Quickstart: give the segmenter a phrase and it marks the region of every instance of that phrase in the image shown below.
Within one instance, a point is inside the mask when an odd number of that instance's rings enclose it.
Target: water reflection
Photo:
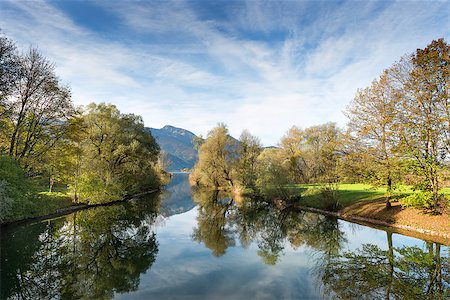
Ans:
[[[292,205],[269,202],[259,199],[247,199],[237,202],[229,195],[216,191],[189,190],[186,175],[177,175],[165,193],[137,201],[75,213],[62,218],[1,231],[0,299],[36,299],[63,298],[67,299],[144,298],[170,299],[178,297],[232,299],[264,298],[353,299],[449,299],[450,288],[448,247],[400,236],[312,213],[306,213]]]
[[[195,241],[202,242],[212,251],[215,256],[220,256],[225,254],[228,247],[236,246],[236,240],[239,240],[240,244],[244,248],[253,243],[258,245],[258,254],[266,264],[275,265],[282,254],[285,246],[289,243],[295,249],[305,245],[325,253],[337,253],[342,245],[346,242],[344,233],[339,227],[339,221],[335,218],[331,218],[316,214],[307,213],[293,206],[277,207],[274,203],[261,200],[244,199],[238,206],[229,195],[215,191],[206,191],[198,189],[193,192],[193,199],[199,205],[197,220],[197,225],[192,236]]]
[[[382,250],[378,245],[366,244],[354,251],[343,250],[347,241],[345,232],[340,228],[341,220],[301,211],[294,206],[279,207],[272,203],[259,200],[246,199],[237,205],[229,195],[213,191],[195,190],[193,199],[199,206],[197,225],[192,236],[195,241],[201,242],[217,256],[224,255],[229,247],[235,246],[237,239],[244,248],[255,242],[258,247],[257,253],[265,264],[275,265],[283,254],[283,250],[288,244],[294,249],[305,247],[310,248],[310,254],[314,261],[312,272],[318,280],[317,285],[323,288],[323,297],[330,297],[340,299],[442,299],[450,297],[450,268],[448,254],[442,256],[440,244],[426,243],[425,251],[417,246],[393,247],[392,233],[386,232],[387,250]]]
[[[233,200],[226,198],[218,199],[219,191],[196,191],[193,195],[193,199],[199,205],[197,219],[198,226],[194,228],[192,236],[193,240],[200,242],[203,242],[206,247],[212,250],[215,256],[221,256],[225,254],[227,248],[235,245],[235,242],[232,230],[227,226],[227,216]]]
[[[321,262],[316,269],[316,274],[325,287],[325,292],[332,295],[336,298],[349,299],[450,299],[450,271],[449,258],[441,255],[441,244],[426,243],[426,251],[416,246],[392,247],[392,235],[388,233],[387,236],[389,248],[383,251],[379,246],[371,244],[365,244],[355,251],[350,251],[331,256]]]
[[[75,213],[67,217],[38,226],[39,230],[33,231],[34,236],[19,237],[32,251],[25,253],[18,259],[12,260],[16,256],[14,252],[21,249],[16,242],[11,248],[3,242],[1,255],[2,277],[1,299],[39,299],[60,298],[73,299],[84,298],[97,299],[112,298],[115,293],[122,293],[136,290],[139,285],[140,274],[150,268],[156,258],[158,247],[152,225],[156,217],[157,202],[153,196],[151,199],[132,202],[126,204],[99,208]],[[16,230],[13,236],[1,235],[3,241],[17,241]],[[24,227],[20,232],[27,232]]]

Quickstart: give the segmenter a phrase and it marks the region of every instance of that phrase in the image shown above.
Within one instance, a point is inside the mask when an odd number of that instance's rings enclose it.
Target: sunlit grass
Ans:
[[[358,184],[338,184],[338,188],[339,202],[342,207],[346,207],[361,202],[380,200],[384,199],[386,192],[386,187],[377,187],[367,184],[356,183]],[[323,200],[321,193],[321,189],[325,187],[325,184],[299,184],[294,186],[302,190],[300,203],[306,206],[320,208],[325,208],[326,203]],[[392,194],[392,201],[396,201],[413,193],[412,186],[403,185],[396,187]],[[440,192],[450,196],[450,188],[444,188]]]
[[[30,178],[29,184],[27,185],[28,193],[18,200],[18,204],[12,213],[11,219],[16,220],[33,217],[37,217],[57,212],[57,211],[71,206],[72,202],[71,195],[66,185],[55,185],[53,192],[49,192],[48,182],[44,178],[40,177]]]

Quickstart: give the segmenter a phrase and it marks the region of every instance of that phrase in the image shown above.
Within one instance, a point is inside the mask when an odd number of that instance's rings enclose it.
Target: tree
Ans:
[[[3,101],[13,92],[15,83],[20,74],[19,63],[19,57],[15,44],[11,40],[4,36],[0,34],[0,105],[3,104],[4,105]],[[4,112],[0,111],[0,116]]]
[[[329,182],[332,177],[336,177],[335,169],[338,158],[339,143],[341,132],[334,123],[328,123],[320,125],[313,126],[303,129],[293,126],[280,141],[280,146],[285,159],[289,163],[288,168],[290,175],[290,180],[296,183],[319,182]]]
[[[401,94],[401,105],[402,111],[399,121],[399,134],[402,147],[406,154],[413,159],[415,171],[425,179],[421,187],[432,194],[433,203],[437,206],[439,198],[439,173],[442,163],[450,152],[449,128],[450,110],[449,106],[450,64],[450,46],[442,39],[430,43],[425,49],[419,49],[413,54],[405,58],[393,68],[392,74],[398,82],[397,86]]]
[[[13,91],[5,100],[6,112],[5,117],[10,129],[6,134],[9,141],[6,146],[9,155],[20,161],[27,168],[34,164],[38,164],[39,157],[54,146],[57,141],[64,136],[67,125],[67,119],[75,112],[71,101],[69,88],[61,85],[54,71],[54,67],[37,49],[31,48],[20,60],[20,76],[15,80]]]
[[[340,152],[341,132],[335,123],[326,123],[320,125],[308,127],[304,131],[304,147],[305,156],[309,170],[309,176],[311,181],[315,182],[336,183],[338,180],[336,170],[337,163],[340,156]]]
[[[155,167],[158,159],[159,151],[159,146],[149,132],[145,130],[141,117],[131,114],[122,114],[114,105],[106,104],[98,104],[91,103],[82,117],[83,130],[80,137],[75,136],[73,141],[76,155],[80,155],[81,162],[76,159],[76,173],[74,185],[78,191],[79,196],[92,202],[105,201],[117,199],[134,192],[159,187],[160,177]]]
[[[20,167],[17,162],[8,156],[0,156],[0,223],[14,215],[18,208],[23,208],[28,206],[27,194],[29,191],[29,183],[24,171]]]
[[[399,108],[399,96],[393,85],[392,79],[387,70],[382,73],[379,79],[372,82],[371,86],[364,89],[358,90],[356,96],[347,108],[346,114],[349,119],[349,135],[359,140],[361,147],[357,150],[359,155],[365,155],[365,164],[371,166],[365,170],[373,172],[368,176],[372,184],[380,184],[386,187],[386,208],[391,206],[390,200],[393,188],[394,173],[398,164],[398,153],[396,147],[398,143],[398,138],[397,129]]]
[[[241,135],[239,139],[239,143],[237,149],[238,160],[236,173],[239,180],[243,187],[255,188],[256,181],[257,177],[256,171],[257,163],[257,159],[262,150],[262,147],[259,139],[251,134],[246,130],[244,130]]]
[[[266,149],[258,156],[257,167],[257,179],[256,184],[259,190],[265,197],[272,198],[280,197],[284,199],[289,199],[290,195],[287,185],[289,182],[290,168],[292,165],[285,158],[283,151],[279,149]]]
[[[305,142],[304,139],[304,134],[303,130],[295,126],[291,127],[287,133],[281,138],[279,146],[280,146],[286,159],[289,163],[288,168],[291,181],[297,183],[304,183],[308,181],[308,165],[305,159],[305,154],[303,146]]]
[[[200,184],[207,187],[211,187],[216,189],[221,188],[233,188],[235,181],[234,166],[236,159],[236,145],[234,140],[229,135],[228,129],[225,124],[220,123],[208,133],[207,139],[201,145],[199,149],[199,159],[197,163],[194,167],[193,176]]]

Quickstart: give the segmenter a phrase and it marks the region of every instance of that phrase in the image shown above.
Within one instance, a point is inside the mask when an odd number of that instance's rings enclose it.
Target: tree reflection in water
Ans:
[[[415,246],[392,247],[392,234],[388,232],[388,250],[383,250],[372,244],[365,244],[359,249],[330,257],[316,269],[318,279],[323,282],[325,293],[332,295],[336,298],[342,299],[450,299],[450,266],[448,257],[441,257],[440,249],[442,245],[430,243],[426,244],[425,250]]]
[[[450,266],[448,256],[441,256],[441,245],[427,242],[425,251],[418,247],[393,247],[392,233],[387,232],[387,251],[375,245],[366,244],[356,251],[342,251],[347,241],[338,219],[302,211],[293,206],[278,206],[262,200],[247,199],[236,205],[229,195],[210,191],[194,190],[194,200],[199,206],[197,225],[192,236],[195,241],[202,242],[217,256],[225,254],[227,248],[235,246],[237,239],[244,248],[255,242],[258,247],[258,254],[266,264],[275,265],[287,244],[294,249],[305,246],[313,250],[315,266],[312,270],[318,280],[318,284],[323,290],[324,296],[339,299],[450,299]]]
[[[218,199],[219,193],[218,191],[205,191],[203,192],[194,192],[193,197],[194,201],[199,204],[197,220],[198,225],[194,230],[192,236],[193,240],[204,243],[205,246],[212,250],[215,256],[221,256],[225,253],[227,248],[235,245],[233,234],[230,229],[226,227],[227,223],[227,214],[231,208],[232,200],[227,198]]]
[[[11,269],[7,272],[1,273],[13,278],[6,278],[10,282],[14,282],[6,295],[2,293],[2,298],[35,299],[63,298],[68,299],[88,298],[93,299],[112,298],[113,294],[132,291],[138,288],[141,273],[149,269],[156,259],[158,248],[155,235],[152,229],[157,213],[157,204],[154,197],[134,202],[106,207],[102,207],[72,214],[61,220],[48,222],[47,226],[39,235],[38,240],[39,246],[32,256],[31,263],[21,265],[19,261],[15,265],[7,264]]]
[[[334,218],[329,218],[316,214],[306,213],[293,206],[278,207],[271,202],[256,200],[243,201],[239,206],[234,203],[232,198],[217,191],[205,191],[198,189],[193,192],[194,201],[199,205],[199,211],[197,219],[197,225],[192,236],[195,241],[202,242],[213,251],[213,255],[220,256],[225,254],[227,248],[235,246],[237,238],[244,248],[254,242],[259,246],[258,254],[266,264],[275,265],[282,254],[287,241],[295,249],[303,245],[309,246],[327,253],[337,253],[345,240],[344,233],[340,230],[338,221]]]
[[[317,288],[324,292],[323,296],[342,299],[446,299],[450,297],[450,267],[448,255],[438,244],[425,243],[423,248],[415,247],[394,247],[393,234],[387,233],[386,250],[376,245],[367,244],[356,250],[346,251],[347,239],[343,221],[299,210],[293,205],[268,202],[261,199],[245,199],[237,203],[228,195],[217,192],[205,192],[198,190],[192,194],[198,207],[197,224],[192,235],[192,239],[205,245],[216,256],[223,256],[229,248],[239,244],[245,248],[253,244],[258,247],[257,253],[265,264],[272,265],[278,264],[287,247],[294,249],[306,248],[307,251],[299,251],[298,255],[310,255],[311,268],[307,271],[317,279]],[[37,299],[62,298],[74,299],[83,298],[96,299],[111,298],[116,293],[124,293],[137,290],[140,282],[140,276],[152,266],[158,253],[158,246],[153,228],[159,208],[159,201],[156,194],[155,198],[84,211],[44,223],[35,224],[1,232],[1,247],[1,279],[0,299]],[[174,203],[186,207],[191,207],[184,201]],[[165,211],[181,211],[167,206]],[[291,257],[298,254],[286,253]]]

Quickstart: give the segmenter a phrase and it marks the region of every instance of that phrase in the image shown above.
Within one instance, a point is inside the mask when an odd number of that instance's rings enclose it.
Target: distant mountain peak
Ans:
[[[165,125],[165,126],[160,129],[163,130],[171,130],[182,129],[171,125]]]
[[[185,129],[177,127],[170,125],[166,125],[159,130],[161,130],[166,131],[177,134],[182,135],[196,136],[195,134]]]
[[[177,171],[186,168],[192,168],[198,160],[198,155],[197,151],[194,147],[193,141],[196,136],[195,134],[187,130],[170,125],[166,125],[160,129],[152,128],[147,128],[155,138],[162,151],[166,153],[169,161],[168,171]]]

